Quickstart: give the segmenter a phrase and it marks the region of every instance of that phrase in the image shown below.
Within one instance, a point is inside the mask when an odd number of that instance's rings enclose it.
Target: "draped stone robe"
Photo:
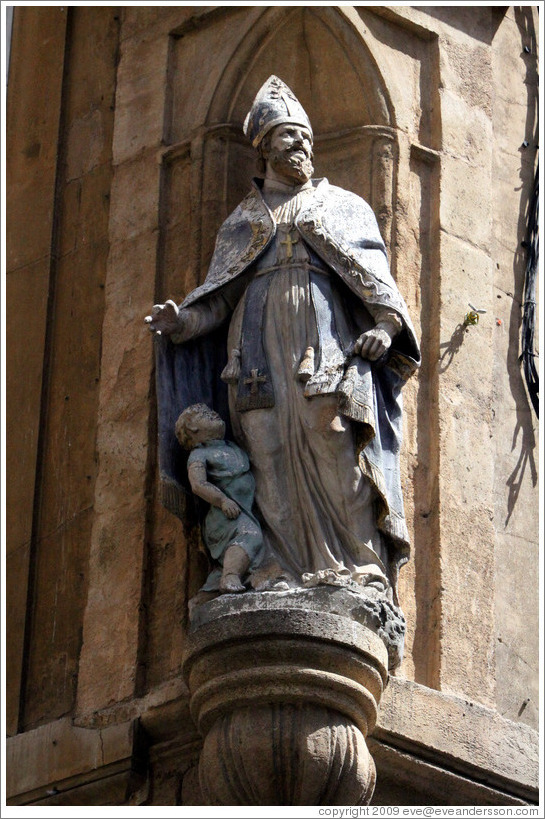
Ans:
[[[325,569],[362,583],[385,575],[395,588],[398,566],[407,559],[409,546],[399,479],[399,451],[401,440],[401,385],[419,363],[419,352],[406,307],[388,271],[384,246],[370,208],[359,198],[323,181],[288,190],[267,181],[262,194],[256,187],[220,230],[208,278],[181,304],[186,323],[174,342],[182,347],[188,339],[203,336],[229,318],[228,349],[230,362],[229,410],[234,439],[248,452],[256,484],[256,503],[269,559],[278,565],[278,573],[293,577],[298,583]],[[387,360],[373,364],[353,354],[353,344],[360,334],[385,317],[397,324],[399,331]],[[175,354],[169,345],[159,359],[159,388],[164,364]],[[345,250],[338,238],[349,236],[353,224],[351,247]],[[233,377],[233,364],[239,365],[240,375]]]

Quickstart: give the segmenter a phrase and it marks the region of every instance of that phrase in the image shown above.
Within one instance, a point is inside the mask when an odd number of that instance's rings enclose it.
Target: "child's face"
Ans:
[[[225,432],[225,424],[220,418],[214,419],[200,418],[196,418],[192,423],[187,425],[187,435],[192,449],[199,444],[216,439],[223,439]]]

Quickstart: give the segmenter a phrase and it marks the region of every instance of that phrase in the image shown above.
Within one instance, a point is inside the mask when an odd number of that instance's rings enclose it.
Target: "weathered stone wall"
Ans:
[[[538,580],[535,569],[539,560],[539,520],[536,514],[539,440],[536,418],[529,406],[518,357],[520,353],[520,319],[524,296],[523,289],[527,252],[522,245],[526,235],[538,140],[538,78],[537,74],[538,34],[531,8],[518,8],[508,14],[493,43],[492,62],[494,89],[492,121],[494,136],[492,207],[494,215],[492,233],[494,319],[493,410],[492,433],[494,465],[495,595],[495,652],[496,706],[499,712],[511,719],[525,722],[533,727],[538,727],[539,686],[537,644],[533,637],[539,630]]]
[[[10,302],[8,322],[9,484],[8,491],[10,558],[25,569],[16,570],[9,584],[15,618],[9,646],[16,656],[9,664],[15,676],[20,668],[22,703],[14,675],[10,689],[10,730],[31,728],[70,712],[74,706],[83,614],[87,590],[90,535],[95,502],[96,440],[105,271],[108,252],[108,225],[118,17],[113,9],[81,9],[68,16],[66,9],[18,9],[15,14],[9,93],[8,295]]]
[[[8,413],[9,731],[13,736],[10,797],[21,803],[67,804],[69,786],[73,804],[121,803],[130,791],[132,804],[200,804],[194,765],[199,746],[180,675],[188,599],[205,572],[193,530],[163,510],[157,493],[153,346],[142,320],[154,301],[182,297],[204,277],[217,227],[246,189],[254,158],[237,131],[258,85],[273,71],[287,81],[304,103],[316,128],[316,171],[368,198],[377,211],[396,277],[422,340],[423,367],[405,390],[404,490],[413,543],[413,561],[401,573],[400,594],[408,625],[405,661],[384,698],[373,750],[379,771],[378,804],[511,804],[535,797],[538,676],[537,495],[537,424],[527,398],[518,362],[526,218],[536,159],[537,65],[537,9],[530,7],[334,7],[131,7],[16,8],[8,93]],[[477,326],[462,327],[470,303],[486,310]],[[80,754],[67,759],[75,731],[94,738],[80,744]],[[19,776],[26,763],[41,774]],[[44,796],[55,782],[61,795]],[[110,791],[96,784],[108,774]]]
[[[6,522],[8,537],[6,567],[10,579],[7,604],[10,615],[10,634],[7,646],[6,660],[11,672],[6,701],[8,733],[16,733],[18,728],[29,576],[35,479],[36,475],[44,350],[54,205],[54,193],[66,15],[34,15],[22,12],[15,15],[12,40],[11,79],[9,89],[7,148],[9,160],[7,179],[8,230],[6,295],[11,307],[6,332],[6,341],[10,351],[6,375],[9,448],[7,452],[6,467],[11,479],[7,496]],[[41,49],[36,46],[39,31],[43,37]],[[40,65],[41,75],[33,64],[31,54]],[[14,86],[22,91],[18,94],[11,93]]]

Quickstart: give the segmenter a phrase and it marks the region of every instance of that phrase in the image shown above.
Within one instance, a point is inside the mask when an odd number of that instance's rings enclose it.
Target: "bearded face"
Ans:
[[[269,144],[263,153],[267,163],[267,176],[274,177],[289,184],[303,184],[311,178],[313,172],[312,157],[312,137],[309,131],[302,126],[291,124],[281,124],[272,131]]]

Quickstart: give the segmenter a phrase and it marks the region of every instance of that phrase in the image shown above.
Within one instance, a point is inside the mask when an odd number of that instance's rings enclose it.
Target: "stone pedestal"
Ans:
[[[369,599],[344,588],[323,587],[313,589],[222,596],[195,609],[184,660],[184,673],[191,693],[190,712],[205,740],[200,762],[200,779],[204,797],[209,805],[361,805],[369,803],[374,789],[375,767],[364,740],[375,724],[378,705],[388,677],[388,665],[394,664],[403,640],[403,621],[400,611],[385,601]]]

